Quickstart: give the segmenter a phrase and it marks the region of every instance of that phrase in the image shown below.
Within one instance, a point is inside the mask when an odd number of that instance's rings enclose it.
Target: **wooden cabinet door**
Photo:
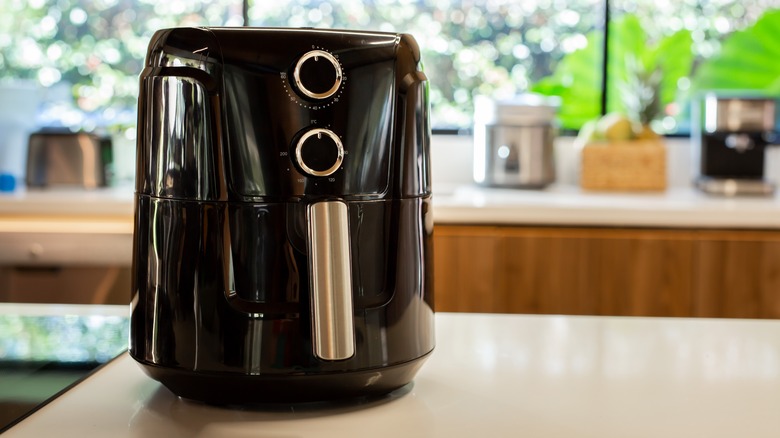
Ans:
[[[507,287],[503,272],[502,239],[493,233],[493,228],[483,227],[445,227],[435,226],[434,231],[434,293],[436,311],[493,312],[501,312],[509,307],[503,290]]]
[[[712,317],[763,318],[780,318],[780,233],[769,231],[744,231],[736,232],[699,232],[694,269],[694,316]]]
[[[437,226],[434,232],[435,288],[437,310],[450,311],[602,315],[687,316],[692,312],[691,275],[693,244],[690,232],[667,230],[638,230],[464,226]]]

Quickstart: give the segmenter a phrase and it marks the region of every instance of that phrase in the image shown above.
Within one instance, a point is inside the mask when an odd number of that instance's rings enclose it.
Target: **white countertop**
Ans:
[[[465,184],[455,185],[443,185],[434,191],[434,219],[436,223],[489,224],[669,227],[762,228],[780,228],[780,195],[769,197],[742,197],[734,198],[706,195],[690,187],[672,187],[662,192],[590,192],[573,185],[554,185],[542,190],[487,188]],[[5,231],[2,222],[12,220],[16,216],[34,216],[43,221],[52,217],[59,218],[71,216],[125,218],[127,224],[131,224],[134,205],[133,187],[90,190],[72,189],[44,190],[22,190],[12,194],[0,194],[0,232]],[[35,221],[31,221],[29,227],[35,227]],[[133,232],[125,227],[124,231]]]
[[[562,226],[659,227],[668,228],[773,229],[780,229],[780,196],[732,198],[709,196],[688,187],[672,187],[662,192],[645,193],[589,192],[569,184],[554,185],[544,190],[530,190],[485,188],[467,184],[451,185],[443,184],[434,188],[433,215],[435,224]],[[129,265],[131,261],[134,199],[133,187],[92,190],[74,189],[38,190],[20,190],[11,194],[0,194],[0,248],[0,264],[34,264]]]
[[[23,187],[11,193],[0,193],[0,217],[5,215],[46,216],[123,216],[132,217],[134,206],[134,187],[130,186],[103,188],[91,190],[80,188],[72,188],[30,189]]]
[[[508,225],[517,224],[540,225],[648,227],[780,229],[780,197],[722,197],[707,195],[690,187],[672,187],[662,192],[591,192],[572,185],[553,185],[543,190],[532,190],[485,188],[473,185],[459,185],[434,196],[434,219],[437,224],[497,224]]]
[[[180,400],[159,384],[147,377],[127,354],[120,357],[4,434],[9,438],[53,436],[64,437],[337,437],[360,436],[383,437],[654,437],[752,437],[777,437],[780,430],[780,321],[452,314],[437,314],[437,347],[412,384],[378,400],[332,404],[268,406],[249,409],[228,409]]]

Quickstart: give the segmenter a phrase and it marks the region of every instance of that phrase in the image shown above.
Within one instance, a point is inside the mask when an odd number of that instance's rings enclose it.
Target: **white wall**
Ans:
[[[0,173],[10,173],[18,179],[22,179],[25,173],[28,138],[30,133],[34,131],[36,114],[39,103],[39,90],[34,84],[22,81],[16,81],[12,83],[0,84],[0,135]]]

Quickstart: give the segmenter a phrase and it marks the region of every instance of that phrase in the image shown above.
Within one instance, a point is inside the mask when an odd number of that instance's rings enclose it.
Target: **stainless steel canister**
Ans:
[[[558,99],[529,94],[506,100],[497,100],[481,97],[475,98],[474,159],[474,179],[476,183],[487,186],[526,188],[542,188],[555,181],[555,167],[553,145],[556,134],[555,117],[558,106]]]

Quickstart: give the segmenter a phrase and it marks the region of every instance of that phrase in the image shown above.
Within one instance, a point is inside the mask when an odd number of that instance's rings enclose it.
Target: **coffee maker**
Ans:
[[[776,100],[765,97],[740,94],[708,92],[695,106],[692,121],[693,161],[698,167],[694,183],[698,188],[706,193],[731,196],[738,195],[773,195],[775,188],[775,183],[764,178],[765,158],[765,148],[778,141],[776,125]]]
[[[316,401],[386,393],[409,383],[434,347],[434,321],[432,287],[432,222],[429,153],[430,136],[427,82],[420,63],[420,51],[414,39],[406,34],[306,29],[252,28],[173,28],[154,33],[140,80],[130,354],[148,374],[181,397],[219,404]]]

